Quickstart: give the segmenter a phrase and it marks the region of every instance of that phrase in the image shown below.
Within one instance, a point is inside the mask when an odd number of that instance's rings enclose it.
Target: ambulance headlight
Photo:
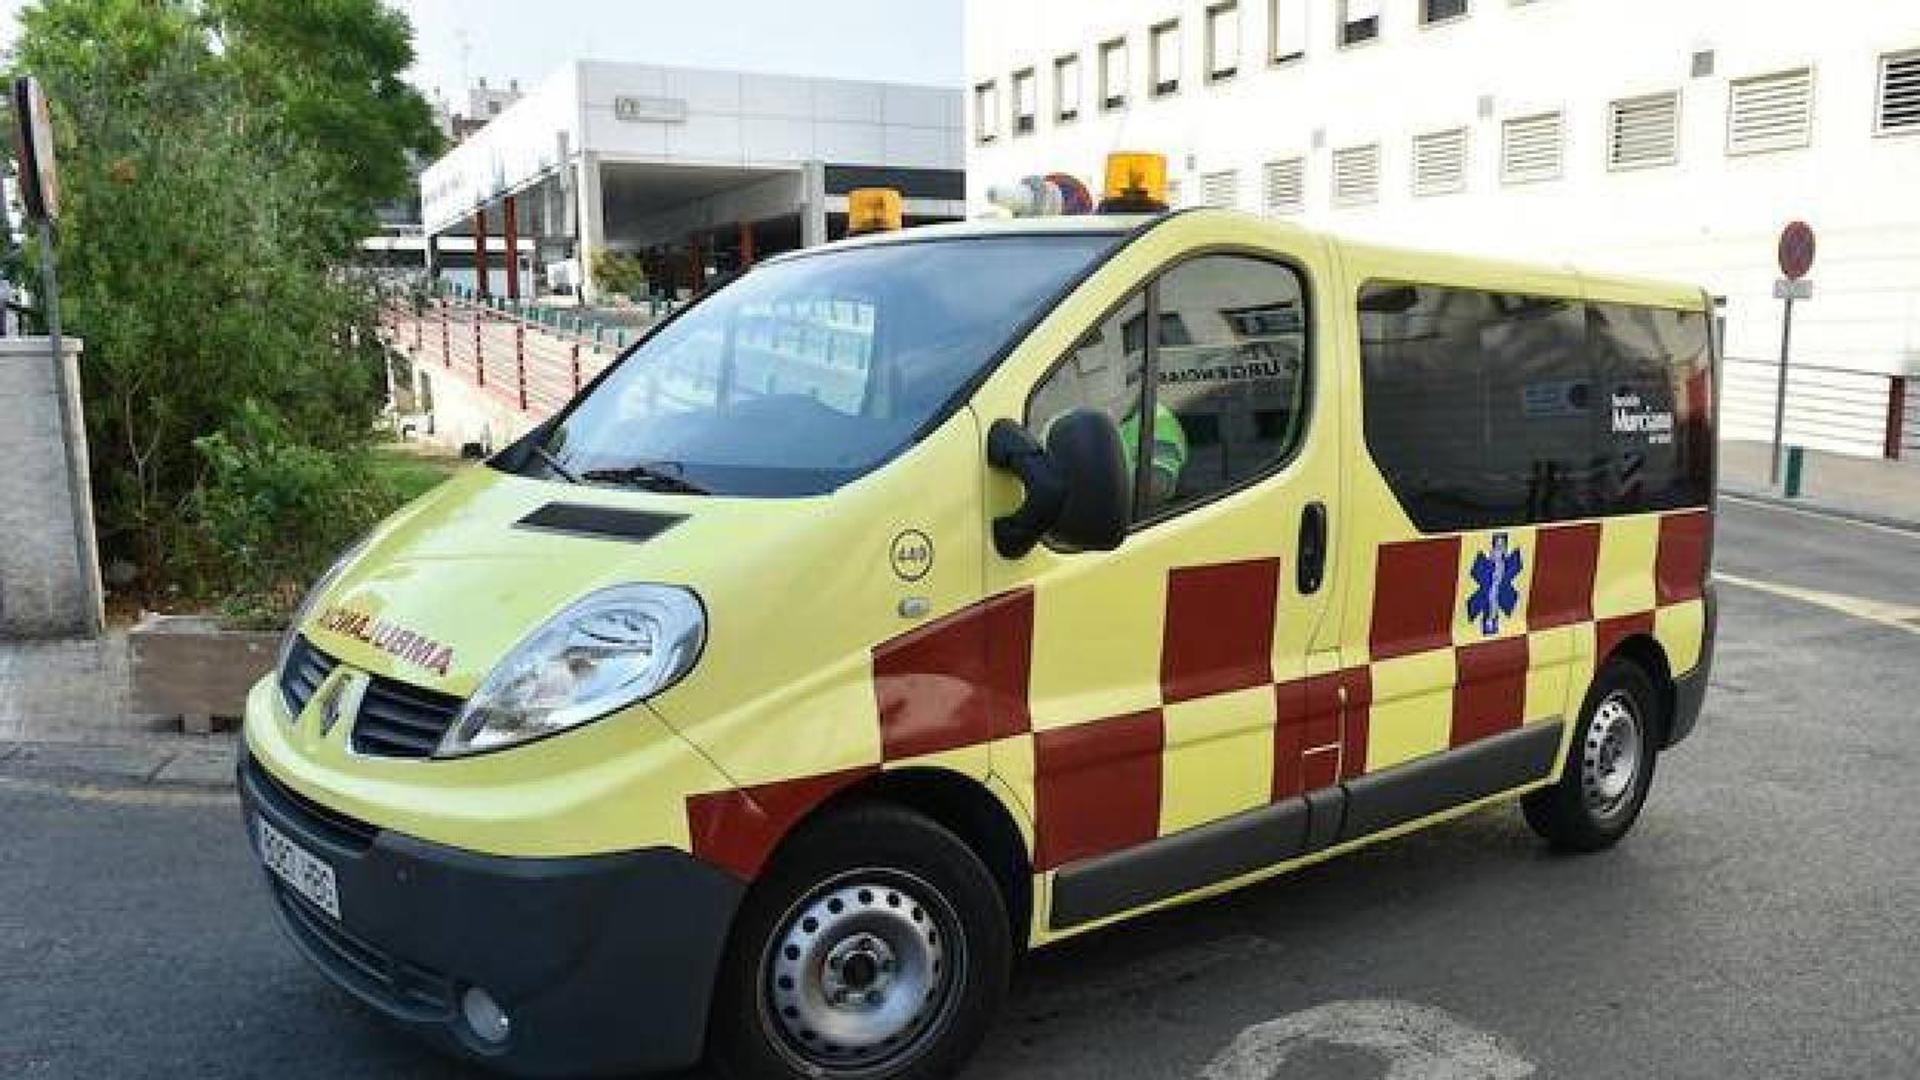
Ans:
[[[438,748],[436,757],[455,757],[504,747],[574,728],[664,690],[684,676],[697,660],[705,639],[705,612],[693,592],[661,585],[621,585],[595,592],[553,617],[504,656],[465,705]]]

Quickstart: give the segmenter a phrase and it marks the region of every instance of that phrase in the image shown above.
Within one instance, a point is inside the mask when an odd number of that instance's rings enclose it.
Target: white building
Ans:
[[[765,254],[823,242],[843,231],[847,193],[859,187],[888,186],[903,190],[909,221],[947,220],[964,213],[963,95],[958,89],[585,61],[564,67],[505,108],[482,129],[427,169],[421,179],[424,227],[437,271],[474,283],[479,253],[487,253],[485,283],[494,294],[530,296],[577,275],[591,294],[592,254],[604,250],[639,255],[655,291],[698,291],[713,273],[748,264]]]
[[[466,115],[469,119],[485,123],[498,116],[523,96],[518,79],[510,79],[506,87],[490,86],[486,77],[482,76],[468,91],[468,105]]]
[[[1795,310],[1795,360],[1886,373],[1920,372],[1920,2],[1910,0],[1073,0],[967,0],[969,198],[978,206],[988,185],[1034,173],[1069,171],[1096,183],[1103,155],[1119,148],[1167,153],[1179,200],[1299,217],[1312,226],[1402,244],[1557,261],[1700,282],[1727,299],[1727,353],[1740,358],[1778,355],[1781,307],[1772,297],[1777,233],[1789,219],[1806,219],[1820,234],[1814,301]]]

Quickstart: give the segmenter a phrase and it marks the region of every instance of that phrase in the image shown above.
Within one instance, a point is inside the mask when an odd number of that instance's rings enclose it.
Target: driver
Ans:
[[[1160,506],[1172,501],[1189,458],[1189,445],[1184,429],[1174,412],[1163,403],[1156,402],[1148,485],[1150,506]],[[1139,413],[1136,408],[1119,426],[1129,473],[1136,469],[1140,439]]]

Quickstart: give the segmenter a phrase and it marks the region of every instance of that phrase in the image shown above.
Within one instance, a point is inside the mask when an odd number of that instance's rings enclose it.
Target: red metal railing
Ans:
[[[399,303],[382,310],[382,335],[390,347],[408,355],[417,364],[426,364],[452,374],[537,421],[558,410],[616,357],[628,340],[624,332],[587,331],[581,323],[563,318],[558,325],[459,300],[433,299],[419,309]]]

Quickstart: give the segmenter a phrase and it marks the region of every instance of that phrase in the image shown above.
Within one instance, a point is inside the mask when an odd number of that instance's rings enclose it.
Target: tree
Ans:
[[[292,138],[312,153],[324,184],[336,192],[342,205],[371,211],[378,203],[408,196],[414,189],[413,161],[435,157],[443,147],[427,101],[400,76],[415,61],[411,27],[405,15],[376,0],[206,0],[204,17],[222,46],[222,58],[248,99],[271,116]]]
[[[81,370],[98,519],[108,551],[135,559],[151,587],[172,581],[209,596],[236,586],[236,553],[220,548],[227,531],[210,528],[204,508],[245,505],[250,493],[232,487],[275,470],[234,468],[222,448],[243,444],[261,461],[297,460],[304,478],[332,463],[351,473],[371,436],[383,382],[372,289],[341,269],[352,239],[347,230],[371,208],[339,178],[339,148],[353,141],[350,127],[331,145],[283,119],[282,105],[237,74],[244,66],[216,49],[204,8],[179,0],[42,0],[24,12],[14,68],[41,76],[54,106],[64,203],[58,242],[67,323],[88,342]],[[302,449],[294,458],[259,445],[265,438]],[[367,519],[387,508],[369,505]]]
[[[401,77],[415,59],[411,26],[405,15],[376,0],[41,0],[20,12],[22,32],[12,66],[50,80],[59,72],[81,74],[103,87],[135,85],[161,61],[178,62],[188,55],[202,78],[220,84],[250,107],[240,118],[260,124],[262,132],[283,135],[310,156],[321,188],[316,199],[339,215],[336,240],[344,249],[371,229],[375,206],[414,192],[414,163],[438,155],[444,143],[426,99]]]

